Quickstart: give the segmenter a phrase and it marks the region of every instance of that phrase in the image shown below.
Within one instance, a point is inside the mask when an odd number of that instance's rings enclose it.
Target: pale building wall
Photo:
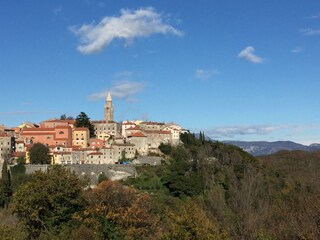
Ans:
[[[87,160],[88,164],[102,164],[103,162],[103,153],[99,152],[92,152],[87,155]]]
[[[115,164],[116,160],[114,157],[114,153],[113,148],[109,147],[104,147],[99,150],[99,151],[103,153],[103,163],[106,164]]]
[[[136,150],[136,146],[135,148],[134,144],[127,143],[125,144],[120,144],[116,143],[118,144],[112,144],[113,152],[113,156],[116,162],[117,162],[121,159],[122,155],[122,151],[125,151],[126,155],[124,156],[129,159],[134,158]]]
[[[111,121],[113,122],[99,121],[92,121],[93,127],[94,125],[94,130],[96,137],[97,138],[106,141],[111,136],[119,136],[120,134],[120,129],[118,123]]]
[[[2,168],[3,162],[11,157],[12,145],[12,138],[5,135],[6,134],[1,133],[0,138],[0,171]]]
[[[69,164],[73,164],[71,152],[63,151],[65,152],[53,152],[51,156],[52,158],[52,164],[63,164],[61,165]]]
[[[160,131],[164,126],[164,124],[163,123],[153,122],[143,122],[139,124],[140,129],[146,131]]]
[[[134,122],[127,121],[123,121],[125,122],[122,122],[121,129],[121,135],[125,137],[127,136],[127,129],[134,128],[137,126]]]
[[[147,137],[139,137],[131,136],[133,137],[128,137],[128,141],[132,144],[134,144],[136,149],[141,156],[146,156],[148,154],[148,150]]]
[[[89,143],[89,139],[90,133],[88,128],[74,128],[72,131],[72,145],[75,146],[79,146],[83,148],[88,147]]]

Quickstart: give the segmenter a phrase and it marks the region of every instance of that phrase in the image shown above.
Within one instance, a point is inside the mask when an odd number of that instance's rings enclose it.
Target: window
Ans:
[[[62,131],[60,131],[59,134],[64,134],[64,132]]]

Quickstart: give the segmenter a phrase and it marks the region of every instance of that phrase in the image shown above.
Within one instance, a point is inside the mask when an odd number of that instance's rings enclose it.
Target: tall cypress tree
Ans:
[[[11,198],[12,193],[11,184],[10,174],[8,170],[7,161],[8,160],[4,160],[1,174],[0,187],[0,207],[4,207],[8,206],[9,203]]]

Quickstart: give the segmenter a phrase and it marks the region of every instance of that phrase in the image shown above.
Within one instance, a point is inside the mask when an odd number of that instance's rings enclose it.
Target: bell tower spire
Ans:
[[[108,92],[104,108],[104,120],[107,121],[113,121],[113,116],[114,112],[112,100],[111,94],[112,93]]]

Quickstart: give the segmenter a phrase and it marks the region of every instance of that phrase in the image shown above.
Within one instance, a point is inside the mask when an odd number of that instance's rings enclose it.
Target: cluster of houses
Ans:
[[[124,159],[132,159],[138,156],[144,156],[160,154],[158,146],[162,143],[176,145],[180,143],[180,134],[187,131],[177,124],[173,123],[165,123],[145,121],[125,121],[118,123],[113,120],[114,110],[111,95],[108,94],[104,108],[104,119],[97,121],[90,121],[94,127],[95,138],[90,138],[90,133],[88,128],[80,127],[75,127],[75,120],[69,119],[52,119],[44,121],[39,124],[24,123],[17,127],[9,129],[0,125],[0,165],[7,158],[13,163],[23,159],[26,163],[30,163],[29,152],[34,143],[41,143],[49,147],[52,164],[114,164],[118,163]]]

